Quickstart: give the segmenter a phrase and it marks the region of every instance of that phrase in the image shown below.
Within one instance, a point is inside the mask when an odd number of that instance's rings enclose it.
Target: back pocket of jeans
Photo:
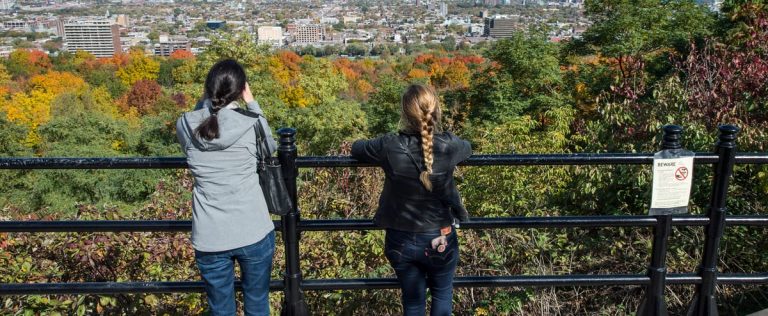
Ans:
[[[427,256],[429,261],[432,266],[437,267],[446,266],[453,263],[458,258],[458,254],[455,248],[448,246],[444,252],[439,252],[434,249],[427,249]]]

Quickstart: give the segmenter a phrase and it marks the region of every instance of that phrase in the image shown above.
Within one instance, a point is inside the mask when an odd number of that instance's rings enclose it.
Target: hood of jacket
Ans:
[[[195,111],[185,113],[181,119],[185,134],[193,142],[196,147],[202,151],[214,151],[226,149],[231,146],[247,132],[254,132],[253,127],[257,120],[257,117],[248,116],[233,110],[238,108],[236,102],[230,103],[230,105],[219,110],[217,116],[219,128],[219,137],[209,140],[196,136],[195,130],[211,115],[211,101],[206,99],[198,104]]]

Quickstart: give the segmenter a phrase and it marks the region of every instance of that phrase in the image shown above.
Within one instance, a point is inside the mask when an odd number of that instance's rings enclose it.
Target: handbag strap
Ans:
[[[261,115],[257,114],[257,120],[254,126],[256,135],[257,143],[258,159],[261,165],[265,162],[267,158],[268,149],[266,142],[267,142],[266,135],[263,126],[260,121]]]

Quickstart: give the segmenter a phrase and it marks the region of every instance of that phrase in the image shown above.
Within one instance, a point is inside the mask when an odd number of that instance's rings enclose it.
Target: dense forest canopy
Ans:
[[[295,127],[300,155],[348,154],[350,141],[397,130],[400,94],[409,82],[431,83],[441,95],[446,127],[472,142],[475,153],[652,152],[658,150],[661,125],[676,124],[685,127],[683,146],[694,151],[711,151],[719,123],[739,125],[738,151],[768,151],[768,9],[762,1],[726,2],[718,14],[687,0],[593,0],[586,3],[586,15],[594,22],[581,39],[551,43],[540,30],[532,29],[482,47],[454,46],[374,58],[321,57],[258,46],[249,34],[220,34],[200,56],[178,50],[167,58],[152,57],[139,49],[102,59],[82,51],[51,56],[37,50],[19,49],[0,61],[0,157],[98,157],[181,156],[174,129],[176,118],[202,98],[204,76],[212,64],[223,58],[235,58],[246,67],[251,88],[273,127]],[[0,171],[0,219],[189,219],[191,177],[183,170],[58,170],[16,171]],[[129,234],[0,234],[0,283],[198,279],[185,234]],[[622,214],[645,214],[650,200],[650,173],[646,167],[479,167],[463,168],[460,189],[472,217]],[[650,244],[649,230],[538,230],[465,231],[459,275],[602,273],[636,273],[644,271]],[[454,298],[461,315],[546,314],[631,314],[637,309],[640,289],[460,289]],[[300,200],[304,218],[371,218],[383,176],[375,169],[301,170]],[[392,276],[383,254],[381,232],[328,234],[306,233],[302,241],[302,267],[306,278]],[[200,294],[106,296],[29,296],[5,298],[0,312],[16,311],[89,314],[96,312],[170,314],[200,313]],[[334,291],[307,293],[311,308],[321,315],[399,312],[395,291]],[[738,227],[726,233],[720,268],[732,272],[768,271],[765,230]],[[768,194],[768,167],[740,166],[735,171],[728,208],[729,214],[765,214]],[[670,271],[693,272],[699,261],[701,228],[676,229],[668,260]],[[767,307],[763,288],[721,287],[720,300],[722,312],[741,314]],[[691,213],[705,213],[710,186],[711,167],[696,167]],[[675,314],[682,313],[693,292],[691,287],[671,287],[678,301],[668,303]],[[280,293],[271,295],[277,309]],[[282,268],[276,258],[275,279]]]

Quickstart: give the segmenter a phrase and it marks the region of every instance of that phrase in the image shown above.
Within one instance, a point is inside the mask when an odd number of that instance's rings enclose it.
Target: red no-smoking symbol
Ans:
[[[688,169],[687,168],[683,166],[684,167],[679,167],[675,172],[675,178],[680,181],[682,181],[686,179],[688,177],[689,173]]]

